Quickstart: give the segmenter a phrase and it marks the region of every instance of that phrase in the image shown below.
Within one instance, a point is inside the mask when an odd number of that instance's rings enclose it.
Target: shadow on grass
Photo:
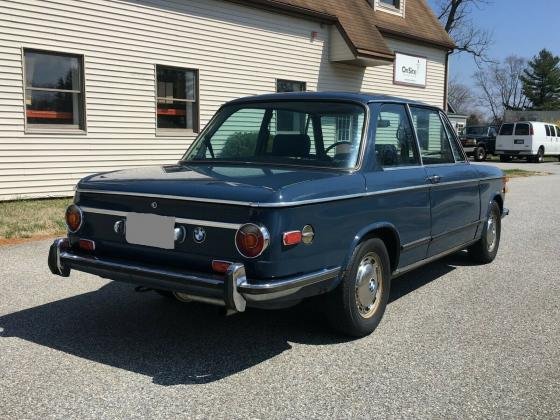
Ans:
[[[79,357],[152,377],[154,383],[166,386],[182,384],[199,384],[213,382],[250,368],[291,349],[290,341],[310,345],[332,345],[350,340],[334,333],[330,330],[321,311],[320,300],[306,302],[291,309],[276,311],[249,310],[243,314],[225,317],[218,308],[195,304],[181,304],[152,293],[144,294],[134,293],[131,286],[112,282],[98,290],[0,317],[0,330],[4,330],[2,336],[16,337]],[[438,279],[467,262],[465,255],[458,254],[417,270],[395,280],[389,301],[393,302]]]

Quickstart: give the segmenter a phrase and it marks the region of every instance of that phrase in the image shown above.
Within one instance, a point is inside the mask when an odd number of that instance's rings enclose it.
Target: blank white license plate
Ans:
[[[167,217],[150,214],[128,213],[126,221],[126,241],[131,244],[167,249],[174,249],[175,245],[174,234],[175,218],[171,217]]]

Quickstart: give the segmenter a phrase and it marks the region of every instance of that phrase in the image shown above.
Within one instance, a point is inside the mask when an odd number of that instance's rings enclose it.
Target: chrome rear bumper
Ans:
[[[179,292],[186,294],[195,300],[222,305],[228,309],[240,312],[244,311],[248,302],[264,302],[288,297],[297,293],[305,287],[339,278],[340,267],[321,270],[316,272],[280,279],[265,281],[252,281],[246,277],[244,264],[233,264],[224,276],[178,270],[170,270],[114,259],[102,258],[91,255],[86,255],[70,250],[68,239],[58,239],[51,245],[48,261],[51,272],[56,275],[68,277],[72,269],[96,275],[113,280],[125,282],[158,289]]]

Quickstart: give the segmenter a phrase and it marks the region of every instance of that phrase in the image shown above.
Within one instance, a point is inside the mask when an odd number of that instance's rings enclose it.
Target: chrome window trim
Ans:
[[[227,223],[210,221],[204,220],[181,218],[175,218],[175,222],[178,224],[183,224],[187,225],[200,226],[220,228],[234,230],[236,230],[243,225],[241,224]],[[82,207],[82,212],[89,213],[107,215],[119,217],[126,217],[129,212],[109,210],[87,207]]]
[[[310,165],[290,164],[278,165],[281,166],[287,166],[299,168],[314,169],[323,169],[347,172],[356,172],[362,169],[365,158],[365,151],[371,138],[370,134],[371,110],[367,103],[351,99],[330,99],[325,102],[332,102],[352,104],[362,107],[365,113],[364,116],[363,130],[360,141],[360,151],[357,156],[355,165],[347,168],[340,168],[329,166],[318,166]],[[275,101],[267,100],[257,100],[249,100],[241,102],[230,102],[221,106],[206,125],[203,130],[200,131],[197,136],[180,159],[179,164],[183,164],[187,165],[191,163],[199,164],[205,162],[198,160],[189,161],[185,158],[196,148],[203,137],[207,135],[212,130],[214,125],[223,109],[229,106],[250,106],[253,104],[264,104],[272,102],[294,102],[294,99],[279,99]],[[301,99],[298,101],[315,102],[321,102],[320,100],[314,99]],[[209,160],[208,164],[217,163]],[[228,161],[221,161],[220,163],[228,163]],[[252,165],[256,162],[250,162]]]

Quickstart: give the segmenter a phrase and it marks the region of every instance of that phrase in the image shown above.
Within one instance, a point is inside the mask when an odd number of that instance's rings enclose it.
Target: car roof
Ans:
[[[349,92],[292,92],[288,93],[280,93],[251,96],[240,98],[232,101],[227,104],[239,104],[257,102],[268,102],[292,100],[321,100],[319,101],[339,100],[357,102],[367,105],[372,102],[384,101],[393,102],[399,102],[430,107],[440,109],[423,102],[408,99],[394,96],[376,94]]]

